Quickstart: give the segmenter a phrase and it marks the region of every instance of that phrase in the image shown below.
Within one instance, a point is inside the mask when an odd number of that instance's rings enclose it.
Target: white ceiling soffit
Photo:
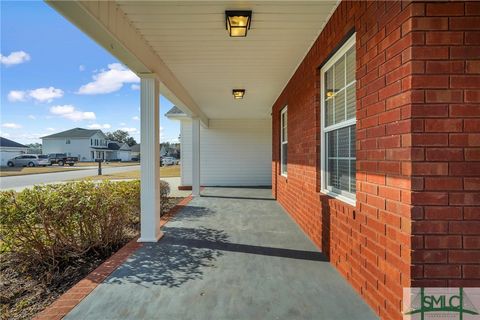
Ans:
[[[157,53],[189,93],[209,119],[247,118],[269,118],[272,105],[315,40],[336,6],[338,1],[116,1],[131,23]],[[230,38],[225,28],[225,10],[238,10],[253,10],[251,27],[246,38]],[[232,93],[233,88],[243,88],[247,91],[243,100],[233,100]]]

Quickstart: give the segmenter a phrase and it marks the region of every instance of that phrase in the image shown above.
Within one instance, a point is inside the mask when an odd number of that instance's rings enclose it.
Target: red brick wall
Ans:
[[[405,78],[403,82],[424,97],[424,104],[412,104],[412,117],[416,130],[411,135],[411,148],[420,154],[407,169],[418,183],[417,192],[412,193],[412,203],[416,209],[412,224],[412,281],[414,286],[480,286],[480,15],[480,3],[426,3],[425,16],[413,18],[404,27],[420,37],[424,38],[424,42],[414,46],[404,53],[405,58],[420,66],[421,74]]]
[[[272,170],[273,193],[279,202],[329,258],[331,262],[382,318],[401,319],[402,287],[421,284],[419,280],[444,277],[450,267],[446,259],[453,259],[464,266],[461,272],[465,279],[478,278],[478,265],[470,264],[473,258],[480,259],[478,249],[478,224],[465,224],[462,219],[478,220],[479,184],[480,168],[478,146],[480,142],[478,109],[464,104],[479,100],[478,82],[478,63],[465,61],[479,56],[479,46],[466,47],[461,45],[467,41],[479,43],[479,34],[472,31],[440,35],[429,30],[435,28],[449,28],[475,28],[480,22],[469,17],[461,21],[455,18],[431,19],[428,15],[451,13],[449,8],[420,2],[350,2],[342,1],[272,108],[273,139]],[[356,32],[357,66],[357,201],[355,208],[320,193],[320,86],[319,67],[354,27]],[[425,232],[439,232],[471,235],[461,237],[461,246],[468,249],[468,257],[462,257],[467,250],[422,250]],[[280,175],[280,149],[279,140],[280,110],[288,104],[288,179]],[[449,205],[461,208],[453,221],[447,213],[427,213],[432,203],[447,209]],[[454,4],[464,14],[478,9],[478,4]],[[429,215],[440,221],[440,231],[425,221]],[[460,72],[459,76],[435,74],[441,70]],[[450,181],[430,180],[430,176],[442,178],[459,177]],[[426,261],[442,263],[442,267],[421,265]],[[473,74],[467,79],[463,78],[463,65]],[[457,47],[451,47],[438,41],[454,41]],[[427,241],[459,241],[457,236],[454,240],[433,238]],[[456,55],[462,62],[444,62]],[[452,280],[428,284],[459,284]],[[438,153],[439,146],[450,153]],[[450,87],[451,91],[433,91]],[[444,99],[456,99],[449,105]],[[462,195],[463,188],[468,189],[468,195]],[[429,190],[444,185],[445,189]],[[443,155],[449,160],[434,158]],[[411,258],[417,263],[412,267]]]

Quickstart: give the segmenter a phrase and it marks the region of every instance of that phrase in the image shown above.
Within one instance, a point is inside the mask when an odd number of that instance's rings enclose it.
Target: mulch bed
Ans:
[[[27,268],[22,266],[23,264],[20,258],[10,253],[2,253],[0,256],[0,319],[9,319],[13,320],[22,319],[30,319],[36,314],[44,309],[79,281],[86,277],[87,275],[118,250],[137,235],[133,232],[126,237],[124,242],[113,248],[109,252],[101,254],[92,252],[73,261],[51,276],[44,269],[38,268]],[[163,203],[162,212],[168,212],[183,198],[170,198],[167,204]]]

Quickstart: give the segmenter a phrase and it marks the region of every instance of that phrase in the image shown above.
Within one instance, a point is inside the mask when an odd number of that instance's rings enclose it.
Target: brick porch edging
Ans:
[[[66,315],[86,297],[115,270],[124,262],[128,259],[129,256],[144,244],[137,242],[138,237],[136,237],[129,242],[84,278],[63,294],[45,309],[36,315],[32,320],[57,320],[61,319]],[[162,227],[177,213],[192,200],[192,196],[188,195],[161,217],[160,222],[160,227]]]

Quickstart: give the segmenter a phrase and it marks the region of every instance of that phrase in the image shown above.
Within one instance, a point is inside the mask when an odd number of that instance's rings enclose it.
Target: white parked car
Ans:
[[[45,167],[51,165],[51,163],[47,155],[25,154],[12,158],[6,163],[10,167],[26,167],[24,166],[32,167],[41,166]]]
[[[162,165],[164,166],[175,165],[179,164],[179,160],[175,158],[171,157],[163,157],[162,160]]]

